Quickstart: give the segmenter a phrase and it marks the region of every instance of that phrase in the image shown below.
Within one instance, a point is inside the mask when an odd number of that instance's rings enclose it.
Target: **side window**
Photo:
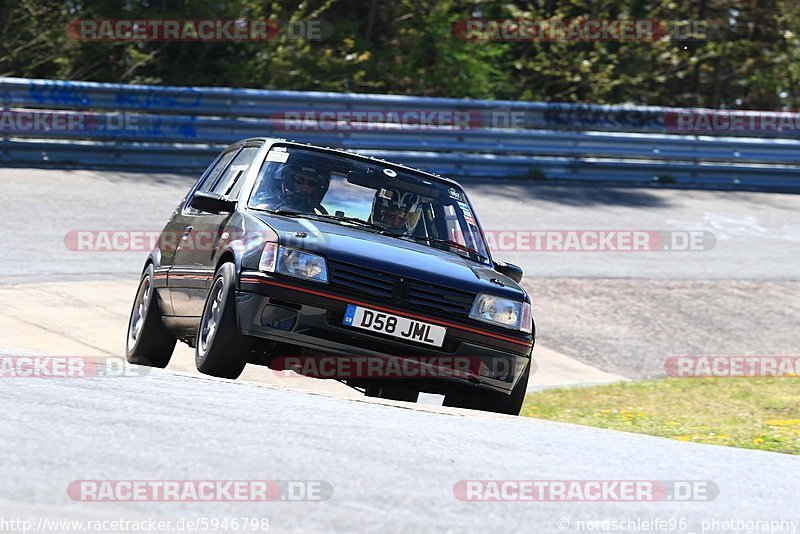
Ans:
[[[471,248],[483,255],[488,257],[488,253],[484,245],[484,241],[480,234],[480,230],[469,206],[466,202],[458,202],[454,205],[444,205],[444,212],[448,235],[447,239],[454,241]]]
[[[223,173],[216,178],[210,186],[210,191],[231,198],[236,198],[243,183],[243,178],[254,159],[260,147],[246,147],[238,153],[231,163]]]
[[[464,243],[464,236],[454,205],[445,205],[444,207],[445,222],[447,229],[447,239],[461,243]]]

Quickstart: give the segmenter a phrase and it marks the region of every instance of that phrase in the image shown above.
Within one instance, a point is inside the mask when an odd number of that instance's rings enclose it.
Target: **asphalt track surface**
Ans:
[[[797,261],[800,251],[800,195],[740,192],[532,185],[515,181],[463,182],[485,229],[493,232],[514,231],[519,236],[542,230],[611,230],[706,231],[714,234],[713,248],[691,252],[573,252],[514,250],[497,251],[494,256],[524,265],[527,279],[570,278],[799,280]],[[138,274],[143,254],[91,252],[75,253],[64,246],[65,235],[74,230],[127,230],[158,231],[195,179],[190,176],[75,170],[10,169],[0,169],[3,191],[5,228],[0,243],[11,258],[0,265],[1,283],[18,283],[48,279],[83,279]]]
[[[3,475],[0,487],[0,517],[107,519],[233,517],[267,517],[272,531],[469,532],[579,532],[578,521],[605,520],[687,519],[686,532],[700,532],[701,521],[797,519],[800,459],[786,455],[702,445],[535,420],[403,404],[366,402],[274,389],[265,386],[178,375],[159,370],[140,377],[98,379],[26,380],[3,388],[2,399],[5,415],[0,426],[0,457]],[[73,480],[165,480],[266,480],[325,481],[334,489],[331,499],[320,502],[219,503],[135,502],[73,502],[66,489]],[[454,486],[464,480],[589,480],[712,481],[720,490],[715,500],[692,502],[462,502],[455,497]],[[567,530],[558,528],[562,518],[571,522]]]
[[[0,421],[0,519],[125,519],[268,518],[271,531],[474,531],[587,532],[578,521],[631,520],[687,520],[686,528],[627,528],[634,531],[701,532],[702,522],[717,520],[709,532],[742,532],[734,521],[800,520],[797,504],[800,482],[800,459],[791,456],[694,444],[555,423],[435,407],[300,392],[245,382],[230,382],[167,371],[132,368],[126,377],[80,379],[18,379],[0,384],[4,416]],[[486,229],[584,229],[703,230],[715,232],[718,242],[712,250],[692,252],[496,254],[525,267],[529,287],[560,287],[560,295],[542,291],[538,313],[553,309],[562,320],[542,323],[558,331],[556,349],[572,341],[557,301],[586,298],[586,288],[624,283],[604,296],[631,303],[644,286],[693,287],[698,281],[737,294],[731,287],[771,287],[765,306],[796,325],[792,295],[797,277],[800,196],[648,189],[626,190],[505,184],[466,184]],[[0,270],[3,285],[62,281],[136,279],[144,253],[70,252],[63,243],[67,232],[78,229],[158,229],[191,184],[192,178],[102,172],[1,169],[6,226],[1,245],[6,254]],[[256,480],[324,481],[334,492],[326,501],[253,503],[85,502],[71,500],[66,488],[75,480]],[[720,489],[713,500],[642,502],[462,502],[453,491],[464,480],[578,480],[708,481]],[[683,299],[676,316],[708,303]],[[0,331],[0,352],[20,355],[19,347],[7,346]],[[615,329],[618,325],[598,315],[598,328]],[[643,345],[657,333],[639,333]],[[730,305],[752,300],[744,293]],[[796,349],[793,337],[780,341]],[[713,345],[709,334],[699,346]],[[702,321],[694,330],[709,332]]]

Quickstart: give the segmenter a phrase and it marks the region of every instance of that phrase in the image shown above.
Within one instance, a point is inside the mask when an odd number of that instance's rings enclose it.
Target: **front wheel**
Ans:
[[[197,369],[202,373],[221,378],[235,379],[239,377],[247,362],[251,346],[250,339],[238,331],[235,304],[235,290],[236,272],[233,263],[225,263],[216,271],[204,308],[195,343],[195,357]]]
[[[530,361],[510,394],[486,390],[464,389],[459,389],[445,396],[443,406],[474,409],[483,411],[515,415],[519,415],[524,401],[531,369],[532,361]]]
[[[141,277],[129,319],[126,343],[126,358],[129,363],[134,364],[163,368],[167,366],[170,360],[176,344],[176,339],[163,324],[161,310],[156,297],[153,283],[154,277],[154,268],[152,264],[146,268]]]

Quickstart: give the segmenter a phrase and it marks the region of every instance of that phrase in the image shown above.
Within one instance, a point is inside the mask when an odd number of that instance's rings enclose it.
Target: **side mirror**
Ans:
[[[523,270],[518,266],[510,263],[499,261],[495,261],[494,266],[495,270],[504,275],[507,276],[513,280],[518,283],[522,281],[523,275]]]
[[[216,193],[204,192],[196,192],[191,199],[190,206],[200,211],[211,213],[229,213],[234,211],[236,207],[236,201],[230,200]]]

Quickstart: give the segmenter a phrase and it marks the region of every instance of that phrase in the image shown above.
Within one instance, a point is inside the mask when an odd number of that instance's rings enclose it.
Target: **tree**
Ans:
[[[302,2],[242,0],[6,0],[0,7],[0,75],[176,85],[226,86],[302,90],[343,91],[482,98],[759,109],[795,109],[800,98],[800,11],[793,0],[630,0],[622,3],[610,0],[533,0],[528,2],[494,3],[459,0],[400,0],[391,3],[374,0],[307,0]],[[282,30],[266,41],[153,41],[85,42],[69,37],[66,25],[78,19],[267,19]],[[694,23],[695,31],[676,40],[675,35],[649,40],[468,40],[457,30],[467,18],[550,21],[643,20],[664,21],[662,27],[672,31]],[[321,21],[323,39],[298,38],[286,32],[310,20]]]

